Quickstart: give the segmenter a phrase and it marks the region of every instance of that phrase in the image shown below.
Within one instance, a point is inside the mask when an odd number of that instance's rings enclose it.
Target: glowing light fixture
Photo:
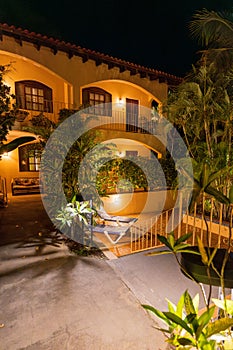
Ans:
[[[4,152],[2,155],[3,158],[9,158],[9,156],[8,152]]]
[[[121,159],[122,158],[125,156],[125,152],[123,151],[119,152],[118,151],[118,155]]]

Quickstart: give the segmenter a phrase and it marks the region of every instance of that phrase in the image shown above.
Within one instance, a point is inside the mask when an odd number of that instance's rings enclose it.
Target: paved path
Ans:
[[[43,209],[39,195],[12,197],[8,208],[0,208],[0,324],[5,324],[0,330],[0,350],[116,350],[163,350],[167,348],[162,334],[153,328],[155,320],[141,307],[141,303],[147,303],[163,310],[167,309],[166,297],[175,303],[187,287],[192,295],[199,291],[198,287],[182,275],[172,256],[167,255],[148,257],[143,252],[113,260],[105,260],[93,257],[89,258],[75,256],[70,253],[65,245],[54,246],[54,237],[47,234],[53,229],[51,223]]]
[[[201,291],[198,285],[187,278],[182,274],[176,261],[173,255],[147,256],[145,252],[135,254],[108,261],[109,264],[130,289],[140,302],[143,303],[149,304],[163,311],[167,310],[167,299],[176,304],[178,301],[182,293],[187,289],[193,297],[198,293],[201,295]],[[217,297],[218,292],[218,288],[213,287],[213,296]],[[204,307],[204,301],[202,297],[200,297],[200,308]],[[208,292],[208,288],[204,286],[206,293]]]
[[[9,198],[9,204],[7,208],[0,208],[0,245],[7,244],[15,242],[21,242],[25,239],[26,240],[30,237],[34,237],[37,233],[41,231],[45,233],[52,230],[53,226],[47,215],[45,211],[39,194],[33,195],[25,195],[13,196]]]
[[[120,350],[150,350],[167,349],[162,334],[153,328],[154,321],[141,306],[137,298],[106,260],[102,260],[94,257],[86,258],[72,255],[62,243],[59,247],[48,245],[41,250],[39,255],[35,247],[41,247],[38,241],[40,231],[44,236],[50,227],[50,223],[41,206],[39,195],[13,197],[8,207],[0,210],[1,225],[0,232],[1,241],[0,250],[0,324],[5,324],[0,329],[0,350],[18,350],[22,349],[33,350]]]

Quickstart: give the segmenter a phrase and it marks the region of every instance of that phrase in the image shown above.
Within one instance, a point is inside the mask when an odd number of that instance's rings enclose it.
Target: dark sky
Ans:
[[[139,6],[136,1],[126,0],[59,0],[0,0],[0,22],[17,26],[74,43],[81,46],[149,67],[182,76],[189,71],[191,66],[198,58],[197,51],[199,47],[196,42],[191,38],[188,26],[195,12],[204,8],[217,11],[233,11],[233,0],[141,0]]]

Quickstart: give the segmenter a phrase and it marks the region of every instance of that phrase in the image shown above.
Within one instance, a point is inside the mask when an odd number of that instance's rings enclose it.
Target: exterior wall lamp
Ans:
[[[124,104],[124,100],[120,97],[119,96],[118,101],[119,105],[123,105]]]
[[[4,152],[2,155],[2,157],[7,158],[9,158],[9,156],[8,152]]]

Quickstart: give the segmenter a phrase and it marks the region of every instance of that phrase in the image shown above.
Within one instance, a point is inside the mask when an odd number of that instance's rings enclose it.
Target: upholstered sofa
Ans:
[[[39,178],[37,177],[16,177],[18,178],[13,178],[11,183],[12,195],[21,194],[36,193],[40,193],[40,185]]]

